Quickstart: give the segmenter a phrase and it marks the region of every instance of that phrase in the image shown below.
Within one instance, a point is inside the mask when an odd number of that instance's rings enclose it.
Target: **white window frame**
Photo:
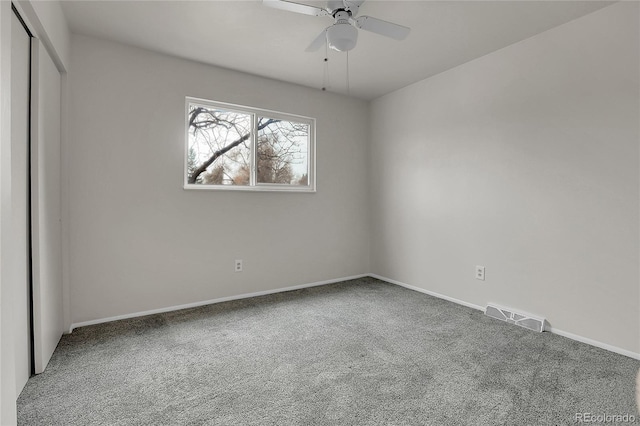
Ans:
[[[280,192],[316,192],[315,135],[316,122],[315,118],[276,111],[214,101],[192,97],[186,97],[185,104],[185,132],[183,182],[184,190],[235,191]],[[251,161],[250,181],[249,185],[236,185],[188,184],[189,124],[189,108],[192,104],[208,108],[220,109],[237,113],[251,115],[252,129],[250,141]],[[304,186],[300,185],[265,183],[256,183],[257,169],[256,154],[257,150],[257,116],[296,122],[309,125],[309,143],[307,156],[308,172],[308,185]]]

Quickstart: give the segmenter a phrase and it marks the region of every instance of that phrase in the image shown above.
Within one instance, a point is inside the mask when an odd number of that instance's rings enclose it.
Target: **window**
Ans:
[[[185,167],[185,189],[204,189],[315,192],[314,152],[315,120],[311,118],[192,98],[186,98],[186,144]]]

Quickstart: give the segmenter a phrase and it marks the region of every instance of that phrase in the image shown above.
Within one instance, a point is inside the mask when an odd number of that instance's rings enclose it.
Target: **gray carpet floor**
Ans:
[[[634,400],[635,375],[640,362],[549,333],[536,333],[486,317],[480,312],[368,277],[341,283],[81,328],[63,337],[45,372],[29,380],[18,401],[19,425],[524,425],[575,425],[575,413],[638,415]]]

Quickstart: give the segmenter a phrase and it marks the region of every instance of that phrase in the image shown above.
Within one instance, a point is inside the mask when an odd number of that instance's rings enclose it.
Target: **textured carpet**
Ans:
[[[635,406],[635,378],[640,362],[555,335],[530,331],[486,317],[480,312],[370,278],[81,328],[63,337],[45,373],[30,379],[18,400],[19,425],[463,425],[575,425],[575,413],[638,415]]]

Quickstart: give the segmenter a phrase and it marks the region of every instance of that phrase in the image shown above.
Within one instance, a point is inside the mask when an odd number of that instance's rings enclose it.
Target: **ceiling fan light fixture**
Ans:
[[[348,51],[354,48],[356,44],[358,36],[358,30],[348,23],[337,23],[327,29],[327,41],[330,48],[341,52]]]
[[[353,49],[356,45],[359,29],[399,40],[405,39],[410,33],[410,28],[368,16],[357,16],[359,9],[365,0],[328,0],[326,8],[311,6],[291,0],[263,0],[263,4],[267,6],[307,15],[330,17],[334,18],[334,24],[321,32],[306,49],[307,52],[314,52],[325,45],[337,51],[345,52]]]

